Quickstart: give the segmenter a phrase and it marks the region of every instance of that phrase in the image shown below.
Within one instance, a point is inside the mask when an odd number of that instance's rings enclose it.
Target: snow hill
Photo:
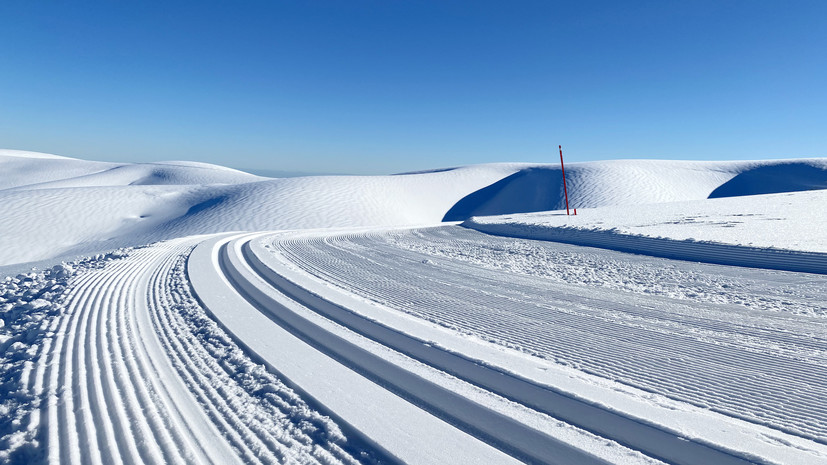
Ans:
[[[132,164],[95,162],[38,153],[4,150],[0,152],[0,202],[4,207],[0,213],[0,266],[61,259],[169,238],[225,231],[411,225],[464,220],[472,216],[564,209],[560,167],[552,164],[487,164],[388,176],[323,176],[292,178],[265,178],[214,165],[190,162],[172,162]],[[571,205],[578,208],[680,201],[720,197],[827,188],[827,158],[752,162],[708,162],[631,160],[573,163],[566,170]]]
[[[812,159],[726,162],[710,161],[622,160],[573,163],[566,169],[569,204],[572,208],[580,208],[657,203],[801,191],[827,188],[827,159]],[[562,184],[562,173],[559,166],[534,166],[524,168],[513,174],[462,199],[445,216],[445,221],[461,221],[473,216],[481,216],[566,209]]]

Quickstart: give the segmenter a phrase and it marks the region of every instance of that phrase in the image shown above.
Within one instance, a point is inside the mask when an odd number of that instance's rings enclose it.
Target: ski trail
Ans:
[[[827,396],[827,329],[823,318],[814,318],[827,295],[823,277],[769,271],[672,262],[668,260],[548,243],[530,246],[565,251],[573,269],[582,266],[578,254],[591,254],[589,266],[602,266],[622,280],[631,271],[645,276],[641,270],[677,267],[684,276],[702,278],[692,290],[706,286],[704,279],[755,294],[746,308],[734,305],[579,284],[577,273],[558,281],[530,273],[513,273],[496,266],[495,259],[511,254],[510,260],[528,260],[526,266],[547,267],[549,254],[539,254],[535,262],[518,254],[529,246],[511,247],[525,240],[489,236],[453,226],[433,229],[354,233],[280,233],[272,238],[250,242],[258,271],[272,284],[327,317],[375,339],[405,345],[392,332],[420,331],[425,321],[442,328],[423,330],[420,342],[426,346],[449,344],[461,352],[481,343],[509,348],[599,377],[590,383],[613,382],[645,390],[635,396],[659,399],[654,403],[693,413],[676,423],[666,412],[657,414],[664,429],[680,433],[688,425],[699,442],[750,461],[757,460],[753,446],[787,462],[809,463],[825,456],[823,444],[827,439],[827,409],[823,401]],[[561,418],[608,437],[624,432],[582,417],[575,409]],[[518,398],[500,389],[500,394],[553,415],[557,407],[541,395]],[[737,430],[740,438],[727,440],[693,424],[701,415],[725,436]],[[692,460],[653,452],[662,445],[643,440],[637,448],[669,461]],[[441,356],[425,357],[430,348],[419,349],[410,341],[406,352],[431,365]],[[761,301],[794,304],[795,312],[761,310]],[[776,446],[784,442],[800,444],[802,456],[794,459]],[[368,331],[375,320],[389,322],[392,335],[382,336],[389,328]],[[645,410],[626,406],[630,415],[648,423]],[[621,441],[628,446],[645,437],[640,435]],[[514,369],[503,356],[501,370],[509,372]],[[451,342],[459,337],[477,341],[473,344]],[[548,378],[540,384],[554,386],[558,381]],[[483,376],[478,385],[494,387]],[[521,371],[521,376],[537,377],[535,372]],[[455,337],[442,336],[447,328]],[[702,412],[722,414],[717,418]]]
[[[341,235],[330,237],[277,241],[274,245],[295,264],[313,275],[393,308],[462,331],[555,360],[562,360],[586,371],[679,399],[820,441],[827,441],[827,408],[821,400],[827,397],[827,371],[823,362],[827,359],[827,334],[822,321],[803,317],[741,312],[745,317],[743,322],[731,321],[730,309],[708,304],[640,296],[559,285],[535,277],[506,274],[458,263],[440,262],[439,266],[421,263],[428,255],[399,249],[377,235]],[[477,240],[495,242],[504,239],[480,235]],[[766,350],[768,343],[783,350]],[[798,335],[815,333],[805,339]],[[785,395],[792,389],[797,396]]]
[[[197,421],[202,409],[192,400],[186,388],[169,389],[180,382],[169,368],[165,357],[147,361],[147,342],[151,345],[152,339],[141,337],[138,321],[132,317],[141,310],[146,290],[138,285],[141,277],[164,260],[176,257],[188,245],[180,245],[176,251],[154,246],[137,250],[129,258],[111,263],[100,269],[90,271],[76,281],[66,300],[66,312],[55,322],[57,334],[47,359],[47,367],[42,377],[43,390],[47,398],[47,420],[43,426],[47,431],[50,463],[209,463],[236,460],[235,452],[220,441],[209,440],[220,435],[212,429],[210,420]],[[160,411],[174,417],[175,410],[187,412],[172,421],[162,422]],[[144,327],[144,334],[155,333],[152,327]],[[176,451],[188,451],[189,457],[183,457]],[[174,404],[191,406],[175,408]]]
[[[79,452],[79,446],[75,436],[73,442],[67,446],[61,439],[58,434],[59,429],[57,425],[66,418],[65,411],[68,402],[71,402],[71,387],[65,384],[66,377],[65,373],[69,368],[68,346],[70,338],[68,330],[75,320],[77,315],[72,304],[80,294],[88,293],[87,283],[93,279],[92,273],[87,273],[78,280],[75,286],[69,293],[67,301],[69,302],[65,311],[56,321],[59,325],[51,352],[45,355],[47,371],[44,375],[42,383],[49,383],[42,389],[37,389],[36,392],[46,390],[47,406],[47,420],[44,426],[48,432],[47,441],[49,445],[48,454],[48,463],[60,463],[62,458],[67,464],[73,461],[67,456],[71,450]],[[78,463],[79,455],[74,462]],[[64,396],[68,391],[69,397]]]
[[[233,410],[227,406],[226,402],[208,380],[210,373],[200,373],[197,368],[190,368],[196,361],[181,344],[169,336],[169,329],[162,326],[158,334],[161,343],[173,364],[190,388],[192,393],[198,400],[200,404],[206,406],[208,414],[224,434],[229,437],[230,442],[235,449],[241,452],[243,461],[247,463],[263,463],[254,451],[263,449],[262,444],[248,436],[244,438],[245,426],[238,419]],[[160,305],[158,293],[163,284],[158,282],[158,278],[164,279],[169,274],[169,263],[157,268],[153,274],[154,278],[150,287],[150,294],[154,304],[153,309],[166,308]],[[152,312],[156,323],[158,319],[156,312]]]
[[[52,464],[216,464],[243,463],[258,464],[297,463],[314,464],[353,464],[376,461],[381,456],[359,441],[349,442],[335,423],[307,406],[303,399],[262,367],[256,364],[210,319],[191,294],[184,268],[189,251],[204,238],[176,239],[136,249],[121,259],[97,262],[71,280],[63,296],[63,311],[47,322],[51,337],[45,337],[30,371],[23,371],[21,383],[40,400],[41,409],[32,411],[26,427],[45,443],[45,462]]]

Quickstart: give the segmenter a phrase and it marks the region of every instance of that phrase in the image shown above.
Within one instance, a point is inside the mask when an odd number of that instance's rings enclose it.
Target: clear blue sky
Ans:
[[[496,161],[555,161],[557,144],[563,144],[568,161],[620,158],[749,159],[827,156],[827,1],[436,1],[375,0],[216,2],[207,1],[121,2],[3,0],[0,4],[0,147],[41,151],[91,159],[121,161],[196,160],[243,168],[316,172],[384,173]]]

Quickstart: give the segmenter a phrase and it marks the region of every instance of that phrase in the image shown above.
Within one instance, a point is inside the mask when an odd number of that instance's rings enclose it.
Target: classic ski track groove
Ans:
[[[496,448],[530,463],[547,464],[566,463],[557,459],[556,455],[572,457],[579,463],[601,464],[605,462],[566,444],[560,442],[522,424],[468,400],[429,381],[408,373],[403,368],[395,367],[376,355],[367,352],[307,320],[298,325],[294,322],[302,320],[270,309],[272,303],[261,296],[249,291],[248,283],[241,282],[244,278],[237,260],[244,261],[242,254],[231,256],[234,245],[247,239],[240,239],[224,245],[219,252],[225,275],[243,297],[277,318],[283,327],[303,339],[306,343],[327,354],[385,388],[409,400],[415,400],[416,405]],[[519,430],[519,439],[509,433]],[[338,341],[331,345],[330,340]],[[469,416],[475,418],[469,422]]]
[[[200,240],[189,239],[171,241],[136,250],[128,256],[82,274],[71,284],[65,300],[66,311],[50,324],[56,336],[40,349],[40,363],[30,381],[34,392],[45,397],[44,413],[31,416],[29,429],[42,428],[48,447],[48,462],[54,464],[137,464],[188,463],[219,464],[236,462],[253,463],[282,463],[289,457],[285,452],[291,440],[285,435],[249,427],[240,420],[221,387],[213,386],[210,381],[214,368],[198,359],[189,340],[179,336],[176,320],[169,315],[168,278],[175,261]]]
[[[371,321],[356,317],[348,310],[306,291],[278,274],[258,259],[251,248],[249,238],[234,241],[243,245],[234,247],[226,246],[222,248],[223,255],[230,257],[227,261],[233,261],[228,251],[238,249],[238,259],[246,260],[250,267],[272,286],[308,308],[360,334],[436,368],[516,402],[584,428],[596,434],[603,434],[627,446],[667,462],[687,464],[713,461],[717,463],[745,464],[750,462],[723,449],[685,439],[673,432],[650,426],[635,419],[611,412],[602,407],[585,403],[568,395],[513,375],[509,375],[494,368],[483,366],[472,360],[446,352],[429,344]]]
[[[618,417],[614,414],[604,411],[601,415],[608,415],[605,420],[615,423],[620,422],[621,426],[614,432],[619,433],[624,426],[638,432],[641,437],[648,436],[653,439],[648,439],[635,445],[648,445],[641,450],[650,454],[656,450],[666,453],[666,458],[679,463],[696,463],[691,460],[687,461],[687,457],[696,456],[696,460],[701,457],[705,460],[714,460],[718,463],[746,463],[748,462],[725,451],[713,448],[706,445],[677,438],[674,434],[656,429],[639,423],[633,419]],[[251,256],[246,256],[249,251],[249,236],[237,238],[220,247],[218,254],[222,269],[226,268],[224,274],[228,277],[229,281],[244,298],[255,301],[260,307],[262,312],[272,312],[277,313],[284,312],[285,308],[275,303],[269,303],[265,292],[259,290],[258,286],[274,286],[291,298],[297,299],[295,293],[280,287],[273,282],[266,278],[262,282],[257,284],[250,281],[240,282],[251,278],[245,276],[242,263],[247,262],[251,272],[257,269],[260,274],[260,263],[250,265]],[[464,369],[450,371],[454,376],[465,377],[462,373],[468,369],[479,368],[474,362],[467,360],[462,360],[458,363],[469,365]],[[572,399],[565,400],[561,397],[556,397],[553,393],[535,385],[539,390],[537,395],[549,399],[558,398],[562,402],[572,402]],[[400,350],[391,340],[384,339],[376,341],[384,344],[388,344],[391,349]],[[495,436],[496,440],[492,444],[511,444],[505,435],[500,439]],[[441,357],[438,355],[434,358],[425,358],[419,360],[427,364],[432,364]],[[531,383],[513,387],[519,391],[525,391]],[[299,303],[312,307],[313,302],[297,298]],[[654,441],[658,441],[664,444],[671,444],[668,448],[656,447]],[[574,401],[580,410],[590,409],[578,401]],[[293,332],[297,330],[291,323],[287,323],[286,328]],[[497,391],[498,394],[513,398],[508,392]],[[451,415],[448,410],[439,410],[440,415]],[[394,385],[389,379],[385,379],[381,384]],[[434,408],[441,409],[438,403],[425,408]],[[333,318],[337,323],[349,326],[341,320]],[[495,370],[490,370],[492,375],[503,375]],[[322,339],[336,338],[331,333]],[[267,310],[274,305],[281,310]],[[354,359],[345,357],[348,363],[353,363]],[[681,452],[669,454],[670,449]],[[514,379],[517,384],[527,382]],[[655,452],[654,457],[665,458]],[[361,334],[368,335],[359,330],[355,330]],[[371,373],[371,368],[362,368],[367,370]],[[537,407],[529,402],[528,406]],[[318,342],[320,337],[313,337]],[[437,363],[436,368],[443,368]],[[436,352],[442,352],[438,349],[432,350]],[[266,280],[270,285],[263,284]],[[323,313],[327,318],[329,313]],[[402,353],[409,353],[403,349]],[[539,443],[534,445],[539,448]],[[487,388],[483,383],[482,387]]]
[[[823,322],[817,335],[809,340],[796,333],[807,334],[812,330],[804,324],[820,322],[807,318],[796,328],[794,319],[770,314],[763,323],[785,324],[786,328],[753,326],[761,321],[731,324],[710,318],[693,319],[690,309],[716,310],[714,305],[672,301],[679,313],[664,316],[651,306],[637,305],[649,302],[657,305],[670,299],[623,295],[632,305],[610,300],[612,293],[588,288],[588,294],[567,295],[563,286],[530,277],[522,277],[445,261],[437,271],[421,262],[428,256],[390,246],[379,234],[340,234],[332,236],[296,239],[287,238],[271,241],[281,254],[301,269],[347,290],[408,313],[479,337],[515,344],[544,357],[575,362],[579,369],[733,416],[821,442],[827,441],[827,374]],[[771,340],[794,356],[788,356],[782,351],[773,354],[725,341],[727,335],[741,332],[747,324],[757,344]],[[472,233],[461,233],[492,241],[513,240]],[[800,354],[811,348],[818,350],[805,361]],[[684,334],[687,327],[711,340]],[[436,236],[425,230],[426,240],[439,240]],[[458,304],[468,311],[455,312]],[[750,270],[738,269],[738,273],[749,274]],[[548,300],[531,296],[554,296]],[[618,322],[617,314],[627,316]],[[639,351],[642,342],[649,347]],[[460,293],[461,299],[451,297]]]
[[[138,282],[142,275],[166,255],[170,258],[165,249],[149,248],[135,251],[133,257],[109,264],[103,269],[90,270],[74,282],[66,300],[66,311],[52,324],[56,331],[55,343],[43,355],[46,368],[42,377],[37,375],[42,387],[37,389],[48,394],[44,427],[47,431],[50,463],[184,463],[181,451],[192,451],[194,442],[177,433],[184,426],[166,392],[148,374],[157,374],[141,336],[134,319],[140,288]],[[201,463],[210,463],[205,454],[197,453],[192,458]],[[175,381],[165,378],[167,384]],[[168,412],[163,419],[161,412]]]

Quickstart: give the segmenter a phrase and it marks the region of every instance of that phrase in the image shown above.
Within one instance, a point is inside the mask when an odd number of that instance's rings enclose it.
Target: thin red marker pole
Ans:
[[[567,195],[567,191],[565,173],[564,165],[563,160],[562,148],[560,144],[559,146],[562,172],[563,178],[564,191],[567,213],[568,216],[569,214],[569,207]]]

